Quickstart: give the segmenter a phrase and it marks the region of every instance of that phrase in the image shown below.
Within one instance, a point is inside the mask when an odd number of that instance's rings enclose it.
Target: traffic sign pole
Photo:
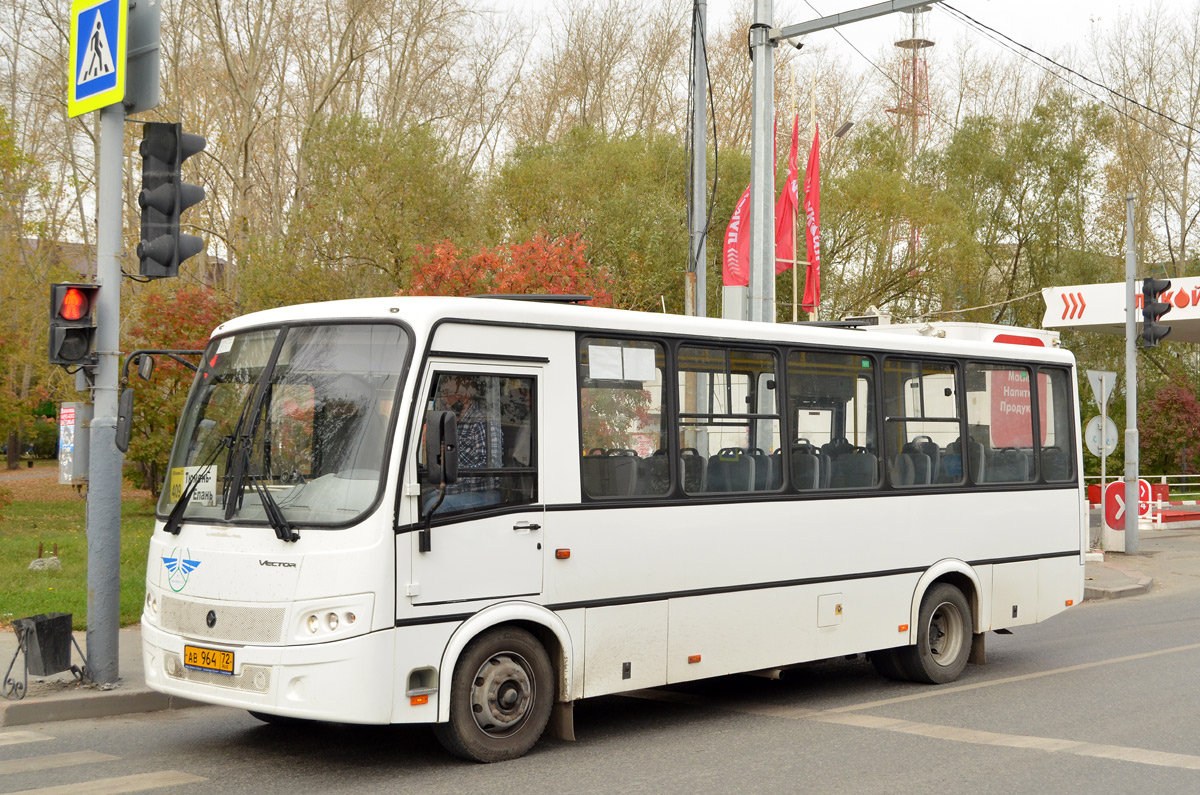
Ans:
[[[1134,229],[1134,194],[1128,194],[1126,198],[1127,217],[1126,250],[1126,386],[1127,394],[1125,444],[1125,506],[1136,505],[1138,497],[1139,442],[1137,424],[1137,375],[1135,309],[1135,252]],[[1125,510],[1125,554],[1135,554],[1139,553],[1138,520],[1137,511]]]
[[[122,456],[115,443],[118,391],[121,268],[119,260],[122,228],[124,107],[120,102],[100,109],[101,140],[98,167],[97,282],[101,286],[97,311],[96,351],[97,359],[93,391],[94,415],[91,426],[86,522],[88,547],[87,657],[94,682],[114,683],[119,679],[118,660],[121,482]]]

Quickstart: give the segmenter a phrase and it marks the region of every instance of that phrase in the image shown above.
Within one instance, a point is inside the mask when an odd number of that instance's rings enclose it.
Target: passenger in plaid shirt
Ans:
[[[449,375],[441,378],[440,389],[442,404],[456,414],[458,427],[458,456],[460,472],[483,468],[498,468],[502,467],[503,441],[498,418],[488,416],[485,405],[479,398],[479,381],[475,378],[463,375]],[[437,512],[443,513],[471,509],[499,503],[500,497],[494,476],[460,476],[457,482],[446,487],[446,497]]]

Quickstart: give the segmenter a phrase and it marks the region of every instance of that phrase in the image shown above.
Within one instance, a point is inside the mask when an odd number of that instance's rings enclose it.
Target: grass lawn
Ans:
[[[73,487],[57,484],[57,461],[38,462],[34,468],[0,472],[0,488],[12,492],[13,503],[0,510],[0,626],[22,617],[49,612],[72,613],[74,629],[87,629],[87,541],[85,529],[86,502]],[[153,530],[154,514],[149,492],[125,488],[122,495],[120,589],[120,625],[137,624],[141,613],[149,539]],[[49,558],[56,543],[62,571],[28,571],[29,563],[37,557],[40,542]]]

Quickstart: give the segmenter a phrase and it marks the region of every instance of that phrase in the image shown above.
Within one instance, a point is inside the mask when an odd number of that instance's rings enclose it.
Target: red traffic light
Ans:
[[[90,301],[84,291],[77,287],[70,287],[64,292],[59,309],[59,316],[67,320],[80,320],[88,313]]]

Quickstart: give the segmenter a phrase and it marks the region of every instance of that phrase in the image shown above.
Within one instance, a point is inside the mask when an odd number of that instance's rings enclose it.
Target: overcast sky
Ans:
[[[1073,47],[1083,47],[1094,25],[1105,31],[1113,27],[1121,14],[1145,7],[1147,3],[1126,0],[951,0],[954,7],[1020,42],[1049,55],[1062,55]],[[876,0],[775,0],[775,26],[784,26],[875,4]],[[843,26],[840,32],[866,55],[874,58],[897,38],[904,14],[893,15]],[[966,34],[985,47],[997,47],[947,12],[936,9],[927,15],[927,38],[947,44]],[[499,8],[511,8],[534,25],[545,20],[548,0],[492,0]],[[727,23],[736,9],[746,7],[750,0],[708,0],[709,28]],[[833,30],[811,34],[807,43],[829,49],[861,63],[861,59]],[[1164,8],[1189,8],[1191,4],[1182,0],[1150,0],[1163,3]]]

